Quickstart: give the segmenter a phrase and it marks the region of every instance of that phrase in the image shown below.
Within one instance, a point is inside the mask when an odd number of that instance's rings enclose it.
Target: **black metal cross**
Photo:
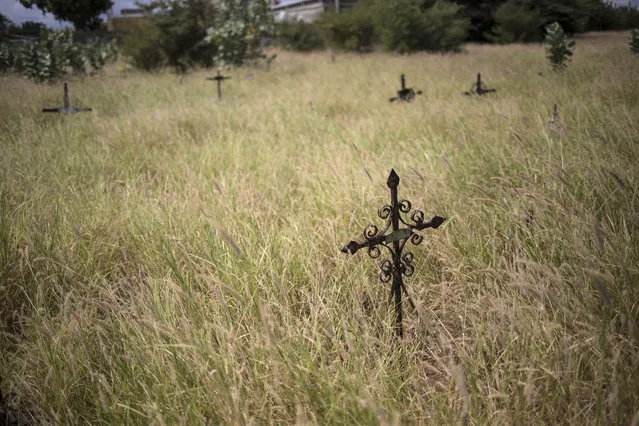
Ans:
[[[66,114],[73,114],[77,112],[81,112],[92,111],[92,108],[83,108],[72,106],[70,106],[68,88],[66,81],[64,84],[64,106],[56,108],[43,108],[42,111],[44,112],[48,112]]]
[[[216,80],[217,82],[218,95],[218,99],[222,98],[221,86],[221,82],[226,79],[231,79],[231,77],[227,76],[222,76],[220,70],[218,70],[216,76],[207,78],[207,80]]]
[[[410,215],[410,219],[404,219],[402,213],[407,214],[411,213],[411,203],[407,200],[398,200],[398,186],[401,178],[392,169],[386,182],[391,192],[391,203],[381,206],[378,211],[378,216],[387,221],[381,230],[374,224],[367,225],[363,232],[364,242],[350,241],[340,250],[345,253],[355,254],[359,250],[366,247],[371,258],[378,258],[381,254],[380,245],[386,248],[390,253],[392,261],[386,258],[381,261],[379,278],[382,283],[387,283],[392,280],[392,285],[388,300],[389,305],[394,295],[395,301],[396,325],[396,332],[399,337],[403,337],[402,314],[402,290],[406,295],[410,303],[414,307],[403,281],[403,276],[411,276],[414,271],[412,263],[414,257],[411,252],[402,253],[407,240],[416,246],[423,241],[423,235],[413,232],[429,228],[438,228],[446,219],[439,216],[434,216],[428,221],[424,223],[424,213],[416,208]],[[400,229],[400,223],[407,226]],[[385,233],[391,228],[391,233]]]
[[[476,82],[471,85],[471,87],[470,91],[464,92],[465,95],[469,96],[473,94],[482,95],[486,93],[491,93],[496,92],[496,89],[486,89],[482,87],[481,75],[482,74],[478,73]]]
[[[389,99],[390,103],[398,100],[400,101],[411,102],[417,94],[422,94],[421,89],[416,92],[411,88],[406,88],[405,80],[405,76],[403,73],[401,76],[401,89],[397,92],[397,96]]]

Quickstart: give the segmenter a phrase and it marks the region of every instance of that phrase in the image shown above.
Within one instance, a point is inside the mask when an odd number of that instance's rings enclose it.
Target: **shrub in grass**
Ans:
[[[158,42],[160,36],[159,31],[153,24],[146,22],[142,22],[133,29],[129,33],[124,39],[122,45],[122,54],[127,57],[135,68],[145,71],[154,71],[163,67],[166,63],[167,59],[165,54]]]
[[[339,14],[332,12],[323,13],[318,19],[315,24],[322,34],[328,45],[336,49],[360,52],[370,52],[373,48],[375,33],[375,29],[371,13],[368,7],[358,5]]]
[[[631,51],[637,54],[639,54],[639,28],[636,28],[631,31],[629,43],[630,45]]]
[[[556,22],[554,22],[546,27],[546,37],[545,37],[547,57],[551,64],[554,70],[560,70],[565,69],[569,60],[573,53],[573,49],[575,45],[575,41],[568,41],[562,27]]]
[[[287,50],[302,52],[307,52],[324,49],[325,45],[324,41],[320,32],[314,25],[299,21],[297,22],[287,22],[283,23],[278,26],[279,39],[282,47]]]
[[[493,34],[485,34],[489,40],[503,43],[520,42],[532,42],[541,40],[541,34],[540,30],[541,24],[540,8],[531,0],[509,0],[501,5],[494,11],[493,16],[495,23]]]
[[[213,65],[213,58],[216,52],[215,44],[204,42],[207,32],[207,28],[215,24],[216,6],[211,0],[154,0],[144,3],[145,19],[153,25],[156,30],[153,34],[153,45],[160,49],[161,55],[152,52],[152,46],[145,44],[140,47],[140,54],[146,56],[147,67],[157,61],[161,63],[165,61],[167,65],[174,68],[177,72],[184,73],[187,69],[200,66],[209,67]]]
[[[415,0],[398,0],[395,2],[377,1],[374,8],[375,27],[381,42],[386,49],[402,53],[407,53],[424,50],[435,51],[452,51],[457,50],[468,34],[469,21],[459,15],[462,6],[443,1],[436,1],[426,8],[423,1]]]
[[[0,45],[0,73],[5,73],[11,71],[13,68],[15,60],[15,55],[14,50],[10,44],[6,42],[2,42]]]

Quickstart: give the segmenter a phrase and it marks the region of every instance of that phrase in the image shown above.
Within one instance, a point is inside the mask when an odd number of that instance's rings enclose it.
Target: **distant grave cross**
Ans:
[[[217,81],[218,99],[222,99],[221,82],[226,79],[231,79],[231,77],[227,76],[222,76],[220,70],[218,70],[216,76],[207,78],[207,80],[213,80]]]
[[[66,82],[64,84],[64,106],[56,108],[43,108],[42,111],[45,112],[57,113],[66,114],[73,114],[77,112],[83,112],[92,111],[92,108],[83,108],[72,106],[70,106],[69,97],[68,86]]]
[[[478,73],[476,82],[472,84],[470,91],[464,92],[465,95],[469,96],[473,94],[482,95],[488,93],[492,93],[496,92],[496,89],[485,89],[482,85],[481,77],[481,73]]]
[[[439,216],[434,216],[428,221],[424,223],[424,213],[416,208],[410,215],[410,219],[404,219],[402,213],[408,215],[411,211],[411,203],[407,200],[398,200],[398,186],[401,178],[392,169],[386,182],[391,192],[391,203],[381,206],[378,211],[378,216],[387,221],[381,230],[374,224],[367,225],[363,232],[364,242],[350,241],[340,250],[345,253],[355,254],[360,249],[367,248],[370,258],[377,258],[381,255],[380,244],[390,252],[391,259],[386,258],[381,261],[379,278],[382,283],[387,283],[392,280],[388,303],[395,299],[396,332],[399,337],[403,337],[403,331],[402,290],[406,295],[410,303],[414,307],[403,281],[403,276],[411,276],[414,271],[412,263],[414,257],[411,252],[402,253],[407,241],[418,246],[423,240],[423,235],[414,231],[419,231],[429,228],[438,228],[446,219]],[[400,229],[400,223],[407,226]],[[391,232],[386,233],[390,228]]]
[[[389,99],[390,102],[398,101],[396,100],[407,102],[411,102],[417,94],[421,94],[423,92],[420,90],[416,92],[411,88],[406,88],[405,77],[403,73],[401,76],[401,89],[397,92],[397,96]]]

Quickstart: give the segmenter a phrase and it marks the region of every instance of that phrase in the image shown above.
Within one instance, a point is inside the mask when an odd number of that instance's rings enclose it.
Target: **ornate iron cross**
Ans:
[[[72,106],[70,106],[69,97],[68,87],[66,81],[64,84],[64,106],[56,108],[43,108],[42,111],[44,112],[48,112],[66,114],[73,114],[77,112],[81,112],[92,111],[92,108],[83,108]]]
[[[218,99],[222,98],[221,86],[221,82],[226,79],[231,79],[231,77],[227,76],[222,76],[220,70],[218,70],[216,76],[207,78],[207,80],[213,80],[217,81]]]
[[[478,73],[476,82],[471,85],[471,87],[470,91],[464,92],[465,95],[469,96],[473,94],[482,95],[486,93],[491,93],[496,92],[496,89],[486,89],[482,87],[481,75],[482,74]]]
[[[390,102],[398,101],[396,100],[407,102],[411,102],[417,94],[421,94],[422,93],[421,89],[416,92],[411,88],[406,88],[405,80],[405,76],[403,73],[401,76],[401,89],[397,92],[397,96],[389,99]]]
[[[439,216],[434,216],[428,221],[424,223],[424,213],[416,208],[410,215],[410,219],[404,219],[402,213],[408,215],[411,211],[411,202],[404,199],[398,200],[398,186],[401,178],[392,169],[386,182],[391,192],[391,203],[381,206],[378,211],[378,216],[386,221],[381,230],[374,224],[367,225],[363,232],[364,242],[350,241],[340,250],[345,253],[355,254],[359,250],[366,247],[371,258],[378,258],[381,254],[380,245],[387,249],[390,253],[392,260],[386,258],[381,261],[379,278],[382,283],[387,283],[392,280],[391,289],[388,300],[389,305],[394,295],[395,301],[396,325],[396,332],[399,337],[403,337],[402,314],[402,291],[405,293],[410,303],[414,307],[403,282],[403,276],[411,276],[414,271],[412,263],[414,257],[411,252],[402,253],[407,240],[418,246],[423,240],[423,236],[413,231],[429,228],[438,228],[446,219]],[[407,226],[400,229],[400,223]],[[391,233],[385,233],[390,229]]]

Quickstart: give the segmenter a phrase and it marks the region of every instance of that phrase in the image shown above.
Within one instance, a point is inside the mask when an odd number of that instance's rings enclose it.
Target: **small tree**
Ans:
[[[248,6],[244,0],[223,0],[219,2],[214,25],[207,30],[205,42],[217,45],[217,52],[214,57],[216,64],[238,66],[248,61],[252,61],[266,57],[262,49],[262,40],[276,35],[276,29],[271,11],[264,0],[255,0],[249,1]]]
[[[565,68],[567,62],[573,54],[572,50],[575,45],[575,41],[568,41],[562,28],[557,22],[554,22],[546,27],[546,38],[545,36],[547,57],[549,60],[554,70],[561,70]]]
[[[631,51],[637,54],[639,54],[639,28],[636,28],[631,31],[629,43],[630,45]]]

